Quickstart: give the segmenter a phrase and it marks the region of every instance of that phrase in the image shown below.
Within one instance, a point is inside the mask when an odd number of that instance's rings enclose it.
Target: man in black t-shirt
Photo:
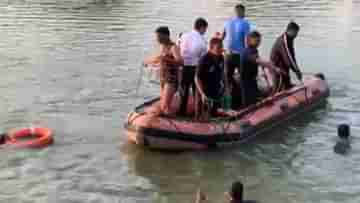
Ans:
[[[198,118],[202,117],[203,119],[209,113],[214,115],[221,104],[221,100],[224,93],[224,58],[222,54],[223,50],[222,40],[217,38],[213,38],[210,42],[210,47],[208,53],[201,58],[197,69],[195,77],[195,81],[197,89],[197,94],[196,117]]]
[[[272,62],[263,59],[259,56],[258,49],[261,43],[261,34],[256,31],[252,31],[247,37],[247,47],[243,50],[241,62],[241,72],[240,74],[241,78],[240,82],[241,96],[241,101],[242,99],[241,106],[246,107],[257,103],[259,98],[260,94],[257,83],[258,71],[258,66],[262,66],[269,69],[274,74],[280,74],[281,72],[280,68],[274,66]]]
[[[258,84],[257,86],[258,65],[257,60],[259,57],[258,51],[257,49],[260,43],[260,35],[256,35],[259,33],[253,32],[249,34],[248,41],[248,47],[244,49],[241,64],[243,68],[241,72],[241,79],[242,101],[242,105],[246,107],[247,106],[256,103],[260,94],[259,93]]]

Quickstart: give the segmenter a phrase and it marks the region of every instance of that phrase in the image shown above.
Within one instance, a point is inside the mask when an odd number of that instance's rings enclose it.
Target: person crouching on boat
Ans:
[[[158,54],[144,61],[145,65],[160,64],[160,106],[161,114],[169,115],[174,114],[176,110],[171,109],[171,105],[176,92],[178,87],[178,81],[179,67],[183,64],[183,60],[180,54],[180,49],[175,43],[171,41],[169,28],[165,26],[161,26],[155,30],[157,41],[160,46],[160,50]]]
[[[302,78],[302,74],[298,66],[295,56],[294,41],[297,36],[300,29],[299,25],[294,22],[290,22],[287,27],[286,31],[277,39],[273,46],[271,53],[271,61],[277,66],[281,68],[284,73],[281,78],[277,77],[275,80],[280,91],[281,90],[286,90],[291,88],[294,86],[291,82],[290,75],[290,68],[296,75],[301,82]]]
[[[250,105],[256,104],[261,96],[258,86],[257,82],[258,72],[258,66],[262,66],[268,68],[272,74],[273,73],[279,74],[282,71],[271,62],[263,59],[259,56],[258,49],[261,43],[261,35],[258,31],[253,31],[248,34],[247,39],[247,46],[242,53],[241,67],[240,78],[240,86],[241,95],[242,107],[247,107]]]
[[[197,89],[197,103],[195,111],[196,111],[196,118],[201,120],[206,119],[209,115],[215,115],[218,109],[221,105],[221,99],[224,93],[224,64],[223,47],[222,40],[218,38],[214,38],[210,40],[209,51],[201,58],[195,74],[195,82]]]
[[[181,38],[180,43],[181,54],[184,60],[184,65],[182,69],[181,86],[180,90],[181,94],[181,99],[180,114],[185,116],[187,112],[188,100],[190,88],[192,88],[193,98],[195,97],[195,83],[194,78],[197,65],[198,66],[200,58],[207,53],[207,43],[204,37],[208,27],[208,22],[203,18],[199,18],[195,20],[194,26],[194,30],[191,32],[183,34]]]

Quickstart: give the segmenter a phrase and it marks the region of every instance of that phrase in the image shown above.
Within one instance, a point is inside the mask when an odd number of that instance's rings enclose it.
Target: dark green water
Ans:
[[[169,154],[145,151],[127,144],[122,124],[128,112],[145,98],[157,95],[157,87],[144,83],[140,91],[141,98],[134,97],[135,87],[139,74],[139,65],[144,54],[153,45],[153,31],[157,25],[169,25],[174,33],[190,30],[194,19],[198,16],[206,17],[210,22],[209,34],[221,30],[224,20],[231,16],[236,0],[182,0],[32,0],[1,0],[0,5],[0,125],[3,130],[34,124],[48,126],[56,130],[56,144],[44,150],[1,150],[0,169],[0,203],[72,203],[165,202],[191,202],[198,187],[203,188],[215,202],[224,202],[223,193],[235,179],[241,179],[246,185],[246,197],[272,203],[353,203],[360,202],[360,142],[358,136],[360,124],[360,75],[359,39],[360,29],[360,1],[301,0],[243,1],[248,9],[248,15],[265,37],[261,52],[266,57],[273,41],[291,18],[302,25],[301,33],[296,43],[298,59],[304,72],[324,72],[330,84],[332,94],[326,107],[253,140],[247,144],[230,149],[216,152]],[[352,151],[348,156],[335,155],[333,150],[336,140],[336,126],[342,122],[351,123],[353,132]]]

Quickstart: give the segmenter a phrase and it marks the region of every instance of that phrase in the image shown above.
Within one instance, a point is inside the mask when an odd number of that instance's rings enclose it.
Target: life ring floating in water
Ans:
[[[17,130],[11,131],[6,135],[5,141],[4,145],[12,146],[16,148],[40,148],[45,147],[52,144],[54,142],[52,129],[46,128],[39,128],[36,127],[32,128],[25,128]]]

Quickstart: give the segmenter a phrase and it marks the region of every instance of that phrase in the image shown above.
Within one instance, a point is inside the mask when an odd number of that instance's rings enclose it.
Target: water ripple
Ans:
[[[360,130],[358,93],[360,89],[360,83],[358,78],[359,52],[357,35],[360,29],[360,3],[356,1],[318,0],[295,0],[291,1],[273,0],[244,1],[249,18],[263,34],[264,38],[261,53],[267,55],[276,36],[282,32],[289,20],[296,20],[301,26],[301,32],[296,44],[300,64],[308,72],[324,72],[328,79],[332,90],[328,105],[300,119],[291,121],[283,128],[276,129],[244,145],[216,152],[169,154],[141,150],[127,144],[121,128],[127,113],[137,104],[158,94],[158,87],[144,80],[139,97],[135,96],[134,86],[139,78],[139,66],[144,56],[150,53],[154,43],[154,28],[160,25],[169,25],[174,39],[177,33],[191,29],[193,20],[198,16],[205,16],[210,23],[208,36],[223,29],[224,21],[232,15],[236,0],[198,1],[160,0],[146,1],[142,0],[15,0],[0,2],[0,72],[3,77],[0,82],[1,97],[0,120],[2,130],[38,123],[55,129],[55,145],[45,150],[2,151],[0,178],[0,202],[77,202],[187,202],[193,199],[194,192],[200,186],[214,202],[223,201],[223,193],[234,179],[242,179],[246,185],[246,197],[262,201],[282,203],[295,202],[359,202],[360,180],[358,163],[360,159],[357,134]],[[352,153],[345,157],[333,153],[332,148],[336,141],[336,127],[341,122],[350,122],[353,126]]]

